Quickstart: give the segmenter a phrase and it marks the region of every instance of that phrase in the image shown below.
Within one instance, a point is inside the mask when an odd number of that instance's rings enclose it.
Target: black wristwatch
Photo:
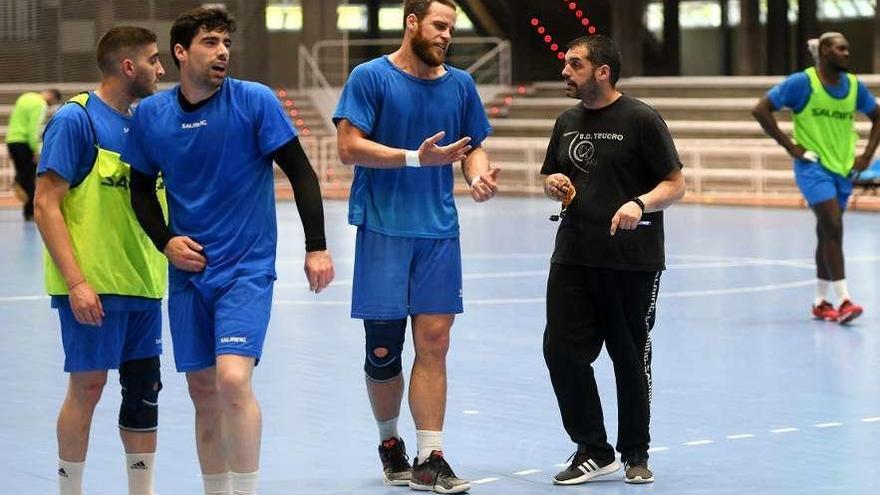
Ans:
[[[645,210],[645,205],[643,201],[639,198],[638,197],[634,197],[629,201],[633,202],[639,206],[642,212],[643,214]]]

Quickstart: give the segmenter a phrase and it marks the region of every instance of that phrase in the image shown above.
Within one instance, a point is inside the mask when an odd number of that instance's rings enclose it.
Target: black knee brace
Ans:
[[[119,369],[119,377],[122,399],[119,415],[119,427],[125,430],[140,432],[148,432],[157,430],[158,420],[158,394],[162,387],[160,376],[160,361],[158,356],[154,357],[134,360],[123,363]]]
[[[372,381],[380,383],[390,381],[399,375],[402,370],[401,358],[406,328],[406,319],[398,320],[364,320],[366,340],[366,357],[364,367],[367,377]],[[376,350],[386,349],[385,355],[381,357],[376,355]]]

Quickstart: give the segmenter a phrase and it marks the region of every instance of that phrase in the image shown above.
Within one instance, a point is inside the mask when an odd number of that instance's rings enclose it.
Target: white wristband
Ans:
[[[407,167],[417,167],[415,168],[421,167],[418,150],[405,150],[405,163]]]
[[[478,175],[474,177],[473,177],[471,181],[470,182],[470,187],[473,188],[474,188],[477,183],[480,182],[482,176]]]

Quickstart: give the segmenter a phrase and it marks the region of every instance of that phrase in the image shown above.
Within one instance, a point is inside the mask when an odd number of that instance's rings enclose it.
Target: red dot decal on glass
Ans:
[[[582,16],[584,15],[582,10],[578,10],[575,12],[575,16],[580,19],[580,18],[584,17]]]
[[[546,35],[544,38],[545,43],[551,43],[552,41],[552,37],[550,35]]]
[[[568,4],[568,8],[571,10],[575,10],[577,9],[577,5],[575,2],[571,2]]]
[[[581,22],[583,26],[588,26],[589,24],[589,19],[587,18],[583,18]]]
[[[591,34],[595,34],[596,30],[595,26],[590,26],[588,30],[589,33]]]
[[[565,58],[565,54],[562,52],[558,52],[557,54],[557,58],[561,60],[563,60]]]
[[[532,26],[537,26],[541,23],[540,22],[537,18],[532,18],[531,21],[530,20]]]
[[[546,30],[545,29],[543,26],[539,26],[537,29],[537,32],[540,34],[544,34]]]

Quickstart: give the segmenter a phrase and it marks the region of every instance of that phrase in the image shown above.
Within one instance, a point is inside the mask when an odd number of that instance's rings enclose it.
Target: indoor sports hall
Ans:
[[[796,182],[791,157],[752,116],[757,102],[787,77],[817,63],[806,42],[830,31],[848,39],[848,70],[872,96],[880,95],[880,13],[874,0],[757,1],[620,0],[459,0],[446,63],[471,74],[493,133],[481,143],[498,175],[498,195],[475,203],[458,163],[452,165],[460,234],[463,312],[455,317],[446,365],[448,380],[442,451],[473,494],[880,494],[876,469],[880,439],[880,208],[880,163],[871,156],[865,171],[847,176],[852,189],[842,221],[848,293],[865,311],[844,322],[813,317],[817,284],[817,218]],[[24,93],[58,89],[66,100],[99,84],[94,50],[102,34],[116,25],[137,25],[155,31],[164,72],[159,90],[175,89],[180,76],[169,47],[171,22],[182,12],[201,6],[225,8],[238,22],[230,53],[229,76],[267,84],[290,121],[321,185],[326,243],[335,267],[335,279],[317,295],[303,274],[305,233],[288,179],[279,167],[274,169],[278,237],[275,281],[267,337],[252,383],[262,411],[259,494],[409,494],[410,487],[383,485],[375,422],[364,382],[364,325],[351,317],[357,230],[348,220],[354,167],[343,163],[332,115],[355,66],[399,49],[404,32],[404,3],[390,0],[232,0],[207,4],[190,0],[0,0],[0,134],[7,140],[17,100]],[[665,264],[656,301],[656,320],[649,334],[650,462],[654,483],[624,483],[624,469],[573,487],[554,484],[553,476],[569,466],[576,447],[566,432],[543,353],[548,284],[561,204],[545,196],[542,169],[557,117],[580,101],[567,96],[562,74],[569,40],[595,33],[616,39],[623,62],[617,90],[651,105],[665,121],[682,162],[686,194],[662,213]],[[0,494],[59,494],[56,422],[68,385],[57,310],[51,307],[44,280],[45,249],[39,226],[24,214],[19,176],[7,145],[0,147],[0,373],[6,386],[0,401]],[[185,375],[176,371],[166,300],[163,304],[161,375],[154,494],[166,495],[204,493]],[[91,424],[82,493],[93,495],[126,494],[126,466],[117,428],[121,390],[116,370],[111,370]],[[605,349],[593,364],[609,443],[617,440],[618,413],[614,366]],[[416,456],[416,427],[405,399],[398,424],[411,460]],[[855,111],[856,157],[871,143],[872,119]],[[410,323],[402,356],[406,385],[415,354]],[[795,116],[787,109],[775,114],[783,134],[792,135]],[[50,104],[43,126],[60,107]],[[829,287],[828,300],[836,307],[840,302]]]

